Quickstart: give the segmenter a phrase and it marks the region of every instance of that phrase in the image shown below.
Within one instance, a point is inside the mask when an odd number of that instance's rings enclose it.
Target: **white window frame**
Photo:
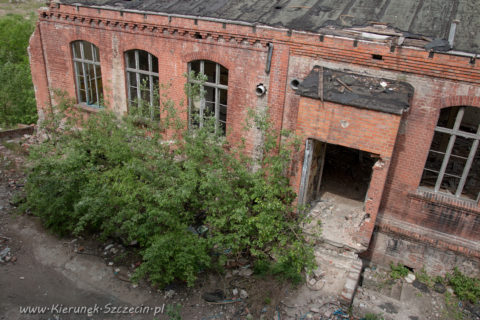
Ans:
[[[443,155],[442,163],[439,171],[424,167],[424,172],[427,171],[438,174],[433,191],[440,194],[451,195],[440,190],[442,182],[445,176],[451,176],[460,179],[454,197],[468,200],[468,198],[462,197],[462,192],[478,149],[480,137],[480,122],[478,125],[476,133],[471,133],[459,130],[467,106],[460,106],[452,129],[444,127],[438,126],[438,121],[434,131],[450,135],[447,147],[445,152],[435,151],[430,148],[428,153],[432,152]],[[457,136],[465,138],[472,139],[473,141],[461,176],[457,176],[452,174],[446,173],[447,166],[452,156],[457,157],[460,156],[452,155],[452,151],[454,147],[456,138]],[[480,199],[480,191],[474,201],[478,203]],[[422,187],[422,182],[420,184]]]
[[[148,103],[153,107],[154,105],[155,107],[154,82],[155,77],[158,84],[159,80],[159,73],[153,70],[153,58],[157,59],[157,69],[159,66],[158,58],[147,51],[138,49],[132,49],[134,50],[129,50],[124,53],[126,75],[127,79],[127,85],[128,101],[129,107],[132,107],[132,103],[134,100],[136,98],[138,102],[142,101],[141,89],[141,85],[140,74],[148,76],[149,80],[149,99]],[[139,52],[142,51],[147,53],[148,59],[148,70],[141,70],[140,67]],[[134,52],[135,69],[128,66],[128,54]],[[136,92],[136,97],[131,97],[131,78],[135,76]],[[154,112],[153,108],[150,108],[150,117],[153,121],[154,116]]]
[[[78,103],[84,103],[90,106],[101,107],[101,101],[103,98],[103,84],[101,72],[100,58],[97,54],[99,51],[98,47],[92,43],[82,40],[81,40],[71,42],[71,45],[73,60],[75,75],[77,98]],[[88,66],[93,66],[95,88],[92,88],[88,85],[92,82],[87,79],[87,72]],[[89,43],[91,46],[93,60],[85,59],[84,43]],[[80,71],[77,62],[81,65],[83,77],[83,84],[85,88],[85,101],[82,99],[80,79]],[[77,58],[74,45],[79,42],[80,56]],[[102,89],[99,89],[99,80],[102,81]],[[98,66],[100,70],[100,74],[97,74],[96,67]],[[96,98],[95,102],[91,99],[92,97]]]

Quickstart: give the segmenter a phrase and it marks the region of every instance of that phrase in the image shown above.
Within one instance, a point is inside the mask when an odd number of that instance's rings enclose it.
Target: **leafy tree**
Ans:
[[[8,15],[0,18],[0,82],[2,85],[0,87],[0,126],[10,126],[20,123],[25,123],[29,124],[37,121],[36,105],[28,58],[27,50],[29,39],[34,29],[34,24],[32,19],[27,19],[19,15]]]

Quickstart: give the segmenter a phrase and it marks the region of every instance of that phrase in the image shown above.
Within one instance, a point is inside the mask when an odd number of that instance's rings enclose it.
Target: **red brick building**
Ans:
[[[414,269],[425,267],[427,271],[443,273],[455,266],[478,275],[480,254],[480,149],[480,64],[476,59],[480,48],[478,9],[474,0],[432,1],[333,1],[327,0],[241,1],[62,0],[51,2],[48,8],[40,9],[37,27],[30,41],[30,58],[40,118],[55,101],[52,90],[59,88],[78,100],[78,109],[93,112],[104,105],[120,114],[138,112],[151,117],[159,116],[153,107],[158,99],[157,83],[171,83],[170,96],[178,103],[185,98],[182,90],[187,70],[201,71],[207,75],[205,99],[191,102],[181,115],[192,125],[201,125],[205,114],[215,115],[217,128],[233,143],[244,137],[251,151],[261,142],[261,135],[253,129],[246,134],[243,130],[247,110],[268,108],[276,129],[293,129],[303,140],[304,146],[296,160],[292,183],[299,195],[299,201],[313,206],[331,204],[329,216],[324,213],[324,238],[333,244],[360,253],[378,263],[400,262]]]

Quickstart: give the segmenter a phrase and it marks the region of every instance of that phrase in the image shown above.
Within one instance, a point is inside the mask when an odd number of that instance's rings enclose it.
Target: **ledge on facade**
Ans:
[[[480,209],[477,202],[473,200],[464,199],[446,195],[441,193],[436,193],[426,189],[419,189],[414,192],[409,193],[407,197],[413,198],[419,201],[431,203],[440,206],[442,206],[458,210],[470,212],[471,213],[480,214]]]
[[[381,78],[367,76],[335,70],[318,66],[315,66],[309,74],[298,86],[296,93],[302,96],[356,107],[400,115],[410,107],[411,98],[413,97],[414,89],[409,83]]]
[[[88,113],[97,113],[104,109],[103,108],[97,107],[88,106],[88,105],[80,103],[81,104],[75,104],[75,107],[82,111],[84,111]]]
[[[480,258],[480,249],[477,241],[470,240],[459,237],[416,225],[389,217],[386,217],[384,214],[377,217],[376,224],[377,231],[387,234],[393,234],[408,239],[425,243],[443,250],[450,250],[464,255],[470,257]]]

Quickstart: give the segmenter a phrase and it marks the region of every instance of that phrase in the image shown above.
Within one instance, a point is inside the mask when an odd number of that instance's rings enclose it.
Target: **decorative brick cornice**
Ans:
[[[224,32],[215,32],[175,26],[144,23],[104,17],[99,16],[93,17],[86,15],[57,12],[49,10],[46,10],[40,13],[39,20],[45,22],[51,22],[102,29],[140,34],[168,38],[183,38],[183,40],[208,42],[215,41],[219,42],[221,45],[234,46],[255,50],[265,51],[268,41],[259,37],[253,37]]]

